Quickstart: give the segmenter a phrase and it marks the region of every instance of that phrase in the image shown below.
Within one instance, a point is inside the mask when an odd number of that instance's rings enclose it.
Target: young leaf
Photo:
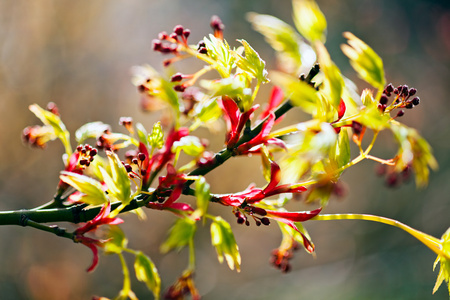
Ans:
[[[94,122],[88,123],[82,126],[77,130],[76,129],[75,135],[76,141],[81,144],[82,143],[86,140],[90,138],[96,138],[102,134],[107,130],[111,130],[109,125],[99,121],[98,122]]]
[[[161,286],[161,280],[157,270],[154,264],[148,256],[139,251],[137,252],[134,264],[135,274],[136,272],[136,278],[140,281],[145,283],[150,291],[154,294],[155,299],[159,299],[160,290]]]
[[[153,125],[153,128],[151,134],[148,135],[148,143],[152,148],[153,149],[157,148],[160,149],[163,147],[164,143],[164,134],[161,125],[161,123],[159,121]]]
[[[201,177],[196,181],[195,191],[195,195],[197,199],[197,209],[199,216],[200,217],[206,214],[211,196],[210,193],[210,186],[206,181],[206,180],[203,176],[199,176]]]
[[[142,143],[146,146],[150,146],[148,144],[148,140],[147,138],[148,134],[145,128],[141,123],[137,123],[136,126],[137,131],[139,140]]]
[[[222,114],[222,110],[218,104],[217,101],[219,99],[212,97],[214,98],[206,99],[198,104],[194,109],[195,114],[194,115],[196,119],[197,120],[203,123],[208,123],[213,122],[219,119]]]
[[[449,260],[450,254],[450,227],[444,234],[441,239],[442,247],[442,251],[448,256],[446,257],[443,255],[439,255],[434,263],[433,270],[434,270],[439,262],[440,265],[439,273],[435,285],[433,289],[433,294],[436,292],[444,280],[446,281],[450,296],[450,258]]]
[[[192,156],[197,157],[203,153],[205,149],[199,138],[195,136],[184,136],[186,137],[182,137],[179,141],[174,142],[172,148],[171,147],[173,153],[176,153],[176,151],[183,151],[188,155]]]
[[[236,52],[231,52],[236,58],[236,65],[245,72],[246,72],[251,76],[257,79],[259,81],[257,82],[266,83],[270,81],[267,77],[268,73],[265,67],[265,61],[261,59],[258,53],[249,45],[247,41],[243,40],[237,40],[244,46],[245,52],[245,58]]]
[[[211,235],[212,245],[215,246],[218,255],[218,259],[221,264],[225,258],[230,269],[234,270],[234,266],[239,273],[240,269],[241,258],[239,252],[238,245],[237,245],[232,231],[229,223],[220,217],[216,217],[211,224],[210,231],[211,229]]]
[[[76,173],[63,171],[60,176],[60,179],[64,182],[70,185],[85,195],[82,196],[80,200],[86,204],[95,205],[105,204],[108,200],[105,193],[102,188],[102,185],[96,180],[86,176],[82,175]]]
[[[271,72],[271,78],[275,84],[280,86],[283,90],[287,98],[289,98],[293,105],[300,107],[304,111],[309,114],[313,114],[314,115],[317,111],[319,104],[319,97],[317,91],[305,82],[301,81],[297,78],[280,72]]]
[[[280,60],[280,66],[284,68],[288,67],[290,72],[297,72],[302,64],[302,51],[307,45],[302,40],[295,30],[288,24],[273,16],[254,13],[247,14],[247,19],[251,22],[254,29],[265,36],[265,40],[272,46]]]
[[[332,61],[328,52],[323,44],[318,41],[316,44],[319,62],[321,69],[325,76],[323,93],[328,102],[336,109],[338,109],[343,91],[344,85],[344,81],[340,71],[338,67]]]
[[[128,174],[124,166],[118,157],[114,152],[108,151],[106,153],[108,157],[109,163],[111,168],[111,172],[112,178],[104,168],[100,168],[103,178],[108,188],[109,193],[118,200],[124,204],[128,204],[131,200],[131,188],[130,179],[128,178]]]
[[[165,242],[161,245],[160,250],[162,253],[166,253],[170,251],[175,249],[178,251],[187,245],[188,245],[189,241],[193,239],[196,230],[196,226],[195,221],[190,218],[179,218],[175,223],[170,230],[169,235]]]
[[[209,39],[205,37],[204,38],[205,45],[209,55],[217,64],[216,68],[222,78],[227,78],[229,77],[234,66],[235,57],[231,53],[230,47],[227,42],[224,40],[217,39],[217,38],[210,34]]]
[[[126,238],[124,233],[119,226],[115,225],[111,225],[109,228],[108,234],[107,235],[109,239],[108,240],[104,245],[105,254],[106,253],[121,253],[123,249],[127,247],[128,240]]]
[[[419,134],[415,129],[406,126],[397,122],[392,122],[390,127],[397,141],[399,142],[400,146],[399,150],[397,154],[398,160],[396,163],[396,170],[400,172],[410,165],[415,173],[416,181],[416,185],[420,187],[426,186],[428,182],[429,172],[429,168],[434,170],[438,168],[438,165],[432,153],[430,145]]]
[[[352,66],[361,78],[373,86],[378,89],[383,89],[386,83],[382,59],[366,44],[350,32],[344,32],[344,37],[348,39],[348,45],[346,44],[340,45],[343,52],[350,60]]]
[[[293,0],[293,10],[295,26],[302,36],[306,38],[309,42],[320,41],[325,43],[326,37],[327,22],[323,14],[317,4],[314,0]]]

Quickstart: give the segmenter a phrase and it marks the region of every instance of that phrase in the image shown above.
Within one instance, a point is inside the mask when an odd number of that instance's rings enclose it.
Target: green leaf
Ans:
[[[329,155],[331,162],[339,168],[343,167],[345,165],[350,162],[351,155],[350,151],[350,147],[349,136],[346,128],[341,128],[341,132],[338,135],[338,137],[334,146],[330,150],[330,155]]]
[[[311,239],[309,234],[302,224],[301,222],[295,222],[296,227],[297,227],[300,232],[297,231],[288,225],[282,222],[277,221],[277,225],[278,224],[283,235],[283,239],[292,239],[296,241],[298,243],[303,246],[303,236],[300,234],[303,233],[305,237],[309,239],[309,240],[312,245]],[[308,250],[306,252],[311,254]]]
[[[325,43],[326,37],[327,23],[325,18],[323,14],[315,1],[311,0],[293,0],[293,14],[295,25],[297,29],[301,35],[311,42],[318,41]]]
[[[319,62],[321,69],[324,73],[325,79],[323,83],[324,87],[322,91],[325,97],[330,104],[337,110],[339,106],[344,86],[344,81],[341,73],[337,66],[332,61],[328,52],[323,44],[318,42],[316,44]]]
[[[161,123],[159,121],[153,125],[153,128],[151,134],[148,135],[148,142],[149,144],[152,148],[153,149],[157,148],[160,149],[163,147],[164,143],[164,134],[161,125]]]
[[[217,63],[216,69],[223,79],[229,77],[234,66],[235,59],[233,55],[231,54],[231,50],[227,42],[224,40],[217,39],[214,35],[210,34],[208,40],[205,36],[203,40],[205,44],[209,56]]]
[[[415,129],[406,126],[397,122],[393,121],[390,127],[397,141],[399,142],[400,146],[399,150],[397,154],[398,160],[396,163],[396,170],[400,172],[410,165],[415,173],[416,183],[417,187],[423,187],[427,185],[429,176],[429,168],[436,170],[438,166],[437,162],[432,153],[430,145],[419,134]]]
[[[295,77],[279,72],[271,72],[271,78],[275,84],[280,86],[284,91],[287,98],[289,98],[293,105],[300,107],[304,111],[309,114],[315,115],[318,109],[319,103],[319,97],[317,91],[311,86]]]
[[[196,230],[196,226],[195,221],[190,218],[179,218],[171,228],[168,237],[165,242],[161,245],[160,250],[162,253],[166,253],[175,249],[179,251],[184,247],[189,244],[189,243],[193,238]]]
[[[273,16],[254,13],[247,14],[247,18],[252,24],[253,28],[264,36],[266,41],[272,46],[281,62],[280,65],[290,73],[296,73],[301,66],[304,59],[302,56],[302,51],[305,51],[305,48],[309,48],[312,53],[312,49],[307,45],[290,25]]]
[[[137,252],[134,264],[135,274],[136,272],[136,278],[140,281],[145,283],[150,291],[151,291],[156,299],[159,299],[159,297],[161,286],[161,280],[157,270],[154,264],[148,256],[139,251]]]
[[[222,109],[220,107],[217,102],[218,99],[213,97],[211,98],[208,97],[202,101],[195,106],[194,111],[194,117],[196,120],[196,125],[191,127],[191,131],[192,131],[203,123],[209,123],[213,122],[217,120],[221,117],[222,113]]]
[[[390,118],[389,114],[386,114],[380,111],[376,105],[371,105],[363,108],[360,112],[360,116],[354,120],[360,123],[364,126],[374,130],[379,131],[388,127],[389,127],[391,118]]]
[[[440,265],[439,273],[435,285],[433,289],[433,294],[436,292],[444,280],[446,281],[450,296],[450,258],[449,260],[450,254],[450,227],[444,234],[441,238],[442,250],[447,257],[443,255],[438,255],[438,256],[434,264],[433,271],[439,262]]]
[[[105,253],[121,253],[123,249],[127,247],[128,240],[126,238],[124,233],[119,226],[115,225],[110,225],[109,228],[108,235],[107,233],[108,240],[104,245],[104,249]]]
[[[66,154],[67,154],[69,158],[72,153],[70,142],[70,134],[67,130],[64,124],[61,120],[60,117],[51,112],[46,110],[42,108],[37,104],[33,104],[29,106],[30,111],[34,113],[41,121],[43,124],[51,126],[54,130],[55,135],[60,139],[64,146],[66,150]]]
[[[121,202],[126,205],[131,201],[131,188],[130,179],[128,178],[128,174],[124,166],[118,157],[114,152],[108,151],[106,153],[108,157],[109,163],[111,168],[111,172],[112,178],[104,168],[100,168],[103,178],[108,188],[109,193],[114,197]]]
[[[99,122],[94,122],[88,123],[82,126],[77,130],[76,129],[75,135],[76,141],[81,144],[82,143],[86,140],[90,138],[94,138],[94,139],[101,135],[106,131],[104,130],[110,130],[110,126],[107,124],[102,123],[104,122],[97,121]]]
[[[236,269],[239,273],[240,269],[241,257],[240,258],[239,250],[229,223],[220,217],[215,217],[210,227],[212,244],[216,249],[218,257],[219,262],[222,263],[225,257],[225,259],[229,267],[232,271],[236,266]]]
[[[199,138],[195,136],[184,136],[186,137],[182,137],[179,141],[174,142],[172,148],[171,152],[175,153],[182,150],[183,151],[188,155],[192,156],[197,157],[203,153],[205,149]]]
[[[243,40],[237,40],[244,46],[245,52],[245,58],[236,52],[232,52],[236,59],[236,65],[242,70],[258,80],[258,82],[265,83],[269,82],[269,79],[267,77],[268,73],[265,67],[265,61],[261,59],[259,55],[250,45],[247,41]]]
[[[341,45],[341,48],[344,54],[350,59],[350,63],[361,78],[373,86],[378,89],[383,89],[386,83],[382,59],[366,44],[351,33],[346,31],[343,36],[348,39],[348,45],[346,44]]]
[[[273,159],[270,153],[265,145],[264,144],[261,148],[261,156],[263,171],[263,175],[266,181],[269,182],[270,182],[271,178],[271,161],[273,161]]]
[[[210,186],[206,181],[206,180],[203,176],[199,176],[201,177],[196,181],[195,191],[195,195],[197,199],[197,205],[198,217],[201,217],[205,215],[208,209],[209,203],[211,198],[210,191]]]
[[[200,83],[203,88],[207,89],[211,93],[211,97],[215,97],[225,95],[232,98],[236,100],[238,105],[242,111],[246,111],[251,108],[252,102],[252,90],[250,87],[250,83],[249,79],[246,75],[241,73],[234,76],[218,80],[202,80]]]
[[[100,205],[109,202],[106,195],[102,188],[102,185],[96,180],[86,176],[82,175],[76,173],[63,171],[60,176],[60,179],[85,195],[81,199],[81,201],[87,204],[94,205]]]
[[[148,140],[147,138],[148,134],[145,128],[141,123],[137,123],[136,126],[137,131],[139,140],[142,143],[147,146],[149,146]]]

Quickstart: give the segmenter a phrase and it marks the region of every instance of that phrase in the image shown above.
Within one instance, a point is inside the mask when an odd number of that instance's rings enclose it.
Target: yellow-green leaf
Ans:
[[[265,67],[265,61],[261,59],[259,55],[250,45],[247,41],[243,40],[237,40],[244,46],[245,52],[245,58],[236,52],[232,52],[236,59],[236,65],[242,70],[258,80],[259,82],[264,83],[270,82],[267,77],[268,73]]]
[[[240,271],[240,267],[241,259],[240,255],[239,250],[229,223],[220,217],[216,217],[212,223],[210,228],[211,234],[212,245],[215,246],[217,253],[219,262],[222,263],[225,257],[225,259],[229,267],[232,271],[235,267],[238,272]]]
[[[99,121],[97,122],[91,122],[86,124],[82,126],[77,130],[76,129],[75,136],[76,140],[78,143],[82,143],[86,140],[90,138],[96,138],[105,132],[105,130],[110,130],[110,126],[109,125]]]
[[[217,38],[210,34],[209,39],[205,37],[204,38],[205,45],[209,56],[217,63],[216,68],[223,79],[229,77],[234,66],[235,59],[231,52],[230,48],[227,42],[224,40],[217,39]]]
[[[178,251],[187,245],[193,238],[196,230],[196,226],[195,221],[190,218],[179,218],[175,223],[170,230],[169,235],[165,242],[161,245],[160,250],[162,253],[166,253],[170,251],[175,249]]]
[[[318,41],[325,43],[326,37],[327,23],[325,17],[318,6],[316,2],[312,0],[293,0],[293,14],[295,25],[300,34],[304,37],[311,42]]]
[[[199,176],[201,177],[196,181],[195,191],[195,195],[197,199],[197,206],[198,216],[200,217],[206,214],[209,204],[211,198],[210,191],[210,186],[206,181],[206,180],[203,176]]]
[[[108,236],[108,240],[104,245],[104,246],[105,253],[121,253],[123,249],[127,247],[128,240],[126,238],[124,233],[119,226],[115,225],[111,225],[109,228],[107,236]]]
[[[111,177],[105,169],[100,168],[103,178],[108,188],[109,193],[114,197],[121,202],[126,205],[131,201],[131,188],[130,179],[128,178],[128,174],[124,166],[118,157],[114,152],[108,151],[105,153],[107,154],[111,170]]]
[[[159,299],[160,290],[161,286],[161,280],[157,269],[154,264],[148,256],[139,251],[136,255],[134,266],[136,277],[138,280],[145,283],[150,291],[151,291],[156,299]]]
[[[60,176],[60,179],[64,182],[70,185],[82,193],[85,194],[81,199],[82,202],[93,205],[98,205],[106,203],[108,200],[105,193],[102,188],[102,185],[96,180],[86,176],[82,175],[76,173],[63,171]]]
[[[344,37],[348,39],[348,45],[346,44],[340,45],[343,52],[349,59],[352,66],[361,78],[373,86],[378,89],[383,89],[386,83],[382,59],[377,55],[373,49],[350,32],[344,32]]]

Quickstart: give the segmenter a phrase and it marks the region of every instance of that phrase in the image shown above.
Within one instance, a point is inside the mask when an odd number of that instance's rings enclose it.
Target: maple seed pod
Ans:
[[[178,25],[174,27],[173,32],[176,34],[181,36],[183,34],[184,30],[183,26],[182,25]]]
[[[414,106],[415,106],[419,105],[420,101],[420,98],[418,97],[416,97],[411,100],[411,101]]]

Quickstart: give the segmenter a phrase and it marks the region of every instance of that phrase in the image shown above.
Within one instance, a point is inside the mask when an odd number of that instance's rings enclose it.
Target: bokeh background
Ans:
[[[193,31],[190,40],[194,43],[210,32],[209,23],[211,15],[218,14],[226,25],[225,38],[233,44],[235,39],[244,38],[258,51],[271,69],[276,67],[273,51],[244,19],[249,11],[271,14],[292,24],[290,0],[196,0],[133,0],[129,1],[3,0],[0,6],[0,210],[12,210],[36,206],[51,199],[62,167],[62,145],[52,143],[45,151],[30,149],[22,144],[20,136],[23,127],[40,123],[26,108],[34,102],[44,106],[51,100],[57,103],[66,126],[72,132],[86,122],[101,120],[119,130],[118,118],[129,115],[149,128],[159,116],[142,113],[139,108],[139,95],[130,82],[130,66],[148,63],[161,70],[161,55],[151,52],[151,41],[162,30],[170,31],[176,24],[183,24]],[[375,163],[367,162],[350,169],[343,177],[350,190],[344,199],[331,202],[325,212],[349,212],[378,214],[396,219],[439,238],[450,225],[450,105],[450,1],[441,0],[317,0],[328,21],[327,49],[344,74],[363,86],[338,47],[344,41],[341,32],[351,31],[372,46],[383,59],[388,81],[396,85],[405,83],[418,89],[421,105],[407,114],[402,121],[420,130],[433,147],[440,169],[432,174],[428,188],[417,190],[412,182],[395,189],[386,188],[382,179],[375,176]],[[293,260],[293,272],[282,275],[268,264],[269,252],[278,246],[280,237],[276,226],[262,228],[233,225],[243,259],[242,272],[238,274],[219,264],[210,243],[208,227],[197,232],[198,288],[206,299],[448,299],[446,287],[442,286],[435,296],[430,295],[438,272],[431,272],[435,254],[401,230],[379,224],[354,221],[310,222],[305,224],[316,245],[316,259],[299,250]],[[87,248],[31,228],[4,226],[0,230],[0,299],[89,299],[93,294],[114,297],[121,287],[122,279],[119,261],[116,256],[102,256],[97,270],[90,275],[85,272],[91,261],[91,253]],[[153,258],[163,278],[163,288],[167,288],[187,264],[187,253],[183,251],[163,256],[157,250],[174,218],[171,214],[148,212],[148,220],[142,223],[130,214],[123,227],[129,238],[131,248],[142,250]],[[259,158],[249,160],[234,159],[219,172],[212,173],[208,178],[214,192],[233,192],[241,190],[252,182],[263,184],[259,169]],[[390,135],[383,135],[376,154],[387,157],[395,152],[395,145]],[[152,299],[144,285],[133,281],[133,289],[141,299]],[[218,134],[212,141],[211,150],[220,150],[224,135]],[[234,224],[235,217],[221,207],[214,207],[214,213],[222,213]],[[131,267],[132,257],[127,257]]]

